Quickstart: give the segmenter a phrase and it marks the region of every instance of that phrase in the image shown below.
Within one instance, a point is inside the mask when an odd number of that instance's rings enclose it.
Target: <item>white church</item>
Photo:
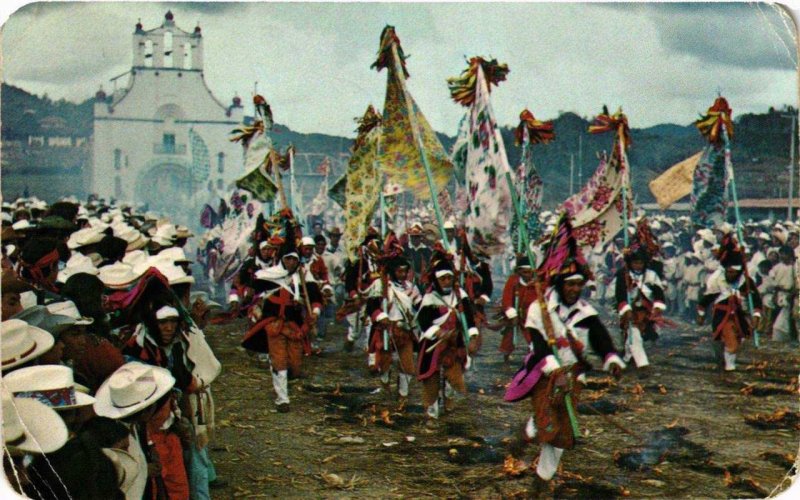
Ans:
[[[227,105],[216,98],[206,84],[203,71],[203,40],[200,27],[188,32],[177,27],[172,13],[167,11],[161,27],[144,31],[141,23],[137,23],[133,35],[133,63],[129,72],[127,85],[108,96],[100,89],[94,107],[93,169],[91,191],[106,199],[113,198],[125,202],[148,203],[151,209],[180,216],[199,213],[202,203],[209,202],[213,207],[242,172],[243,166],[241,145],[229,141],[230,131],[242,122],[244,110],[237,96]],[[200,154],[199,137],[207,148],[207,157]],[[191,135],[196,135],[193,149]]]

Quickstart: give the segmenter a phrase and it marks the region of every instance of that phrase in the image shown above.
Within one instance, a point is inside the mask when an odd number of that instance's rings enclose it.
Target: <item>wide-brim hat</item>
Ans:
[[[45,306],[49,312],[55,315],[61,315],[73,319],[76,325],[89,325],[94,322],[94,318],[85,317],[81,315],[79,310],[74,302],[70,300],[61,300],[63,301],[51,302]]]
[[[179,239],[183,239],[192,237],[195,235],[188,229],[190,228],[180,225],[179,224],[176,228],[176,238]]]
[[[192,261],[186,257],[185,253],[183,248],[177,247],[172,247],[161,251],[157,255],[158,258],[162,260],[174,263],[191,263]]]
[[[195,291],[190,293],[190,303],[194,303],[198,299],[202,300],[208,309],[212,311],[224,309],[222,305],[217,302],[210,299],[208,292],[202,291]]]
[[[57,282],[64,283],[72,276],[79,273],[85,273],[97,276],[99,272],[92,259],[92,258],[76,252],[67,262],[65,268],[58,272],[56,279]]]
[[[135,414],[154,403],[173,388],[175,380],[168,370],[134,361],[125,364],[116,370],[101,386],[97,391],[95,397],[94,410],[97,415],[114,419],[118,419]]]
[[[134,457],[126,451],[115,448],[101,448],[102,452],[111,462],[116,472],[118,483],[118,488],[123,494],[127,494],[139,474],[139,468],[138,463]]]
[[[38,357],[51,349],[55,342],[54,337],[45,330],[31,325],[21,319],[10,319],[0,323],[0,354],[2,358],[1,364],[2,370],[7,370],[25,363]]]
[[[330,236],[332,235],[336,235],[340,236],[344,234],[343,233],[342,230],[338,227],[334,227],[330,229],[325,232]]]
[[[34,229],[36,226],[26,219],[22,219],[12,224],[12,229],[16,231],[24,231]]]
[[[75,231],[71,234],[67,242],[68,248],[73,250],[87,245],[99,243],[104,238],[105,234],[101,228],[97,227],[90,227],[92,226]]]
[[[127,264],[118,262],[113,264],[101,267],[98,276],[106,287],[114,289],[127,288],[142,275],[135,272],[133,267]]]
[[[62,365],[39,365],[17,369],[3,376],[6,388],[13,393],[14,398],[29,398],[34,399],[56,410],[66,410],[91,405],[95,402],[95,398],[85,393],[78,391],[75,383],[72,369]]]
[[[11,393],[4,388],[0,387],[0,396],[2,400],[2,426],[4,439],[6,447],[30,453],[44,454],[55,452],[66,444],[68,437],[68,431],[64,422],[57,412],[39,401],[29,398],[12,397]]]
[[[71,232],[77,230],[77,226],[72,222],[67,220],[62,217],[55,215],[50,215],[41,219],[38,224],[38,228],[45,230],[54,230]]]
[[[24,321],[30,325],[44,330],[52,335],[57,339],[62,332],[76,323],[76,320],[66,315],[55,314],[48,310],[47,306],[39,305],[35,305],[22,310],[11,318]]]

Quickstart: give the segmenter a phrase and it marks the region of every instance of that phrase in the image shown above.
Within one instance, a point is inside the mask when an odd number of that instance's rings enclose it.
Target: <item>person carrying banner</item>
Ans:
[[[712,305],[712,334],[714,349],[719,364],[727,373],[736,370],[736,355],[743,339],[753,334],[753,321],[758,321],[761,317],[761,297],[755,283],[744,270],[745,263],[743,253],[732,234],[727,234],[722,240],[717,256],[722,268],[711,275],[706,283],[704,292],[697,308],[697,324],[703,326],[708,306]],[[748,311],[748,295],[752,297],[753,311]]]

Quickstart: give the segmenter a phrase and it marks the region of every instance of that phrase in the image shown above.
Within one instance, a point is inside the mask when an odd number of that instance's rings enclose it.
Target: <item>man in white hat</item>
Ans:
[[[2,433],[9,460],[3,460],[5,476],[16,492],[21,494],[30,488],[30,480],[26,472],[26,456],[52,453],[63,447],[68,439],[68,430],[63,421],[53,409],[34,398],[14,397],[10,391],[0,385],[0,399],[2,403]]]
[[[23,367],[51,350],[55,342],[54,337],[45,330],[35,327],[22,320],[16,319],[10,319],[2,322],[0,329],[1,333],[0,338],[0,357],[2,357],[2,373]]]
[[[94,410],[97,415],[119,420],[127,425],[131,433],[131,437],[127,451],[136,460],[138,468],[135,482],[126,494],[126,498],[139,500],[144,497],[149,478],[161,478],[160,469],[162,465],[157,462],[149,444],[146,425],[152,418],[159,407],[156,403],[172,389],[175,380],[167,369],[136,362],[129,362],[122,366],[109,377],[98,390],[95,396]],[[154,482],[159,486],[163,485],[163,479]]]
[[[3,377],[7,389],[11,391],[15,397],[31,398],[41,402],[57,411],[71,432],[77,432],[83,423],[94,416],[92,412],[81,411],[94,404],[95,398],[77,389],[74,381],[72,369],[66,366],[58,365],[37,365],[18,369],[8,374]]]

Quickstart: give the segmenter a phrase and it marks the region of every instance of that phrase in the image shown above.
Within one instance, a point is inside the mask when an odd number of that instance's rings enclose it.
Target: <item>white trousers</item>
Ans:
[[[412,374],[408,374],[400,373],[398,381],[398,391],[401,397],[407,397],[409,393],[409,388],[410,382],[413,376]]]
[[[791,316],[791,311],[789,307],[785,306],[780,308],[773,326],[773,340],[780,342],[788,342],[792,340],[790,336],[791,334],[791,322],[793,319]]]
[[[428,417],[436,419],[439,417],[439,407],[438,400],[435,402],[426,409],[426,413]]]
[[[544,480],[551,480],[557,470],[562,455],[564,450],[553,446],[544,442],[541,446],[536,472]],[[526,423],[524,431],[526,437],[532,440],[537,434],[533,416],[531,416]]]
[[[638,328],[634,326],[630,326],[629,333],[629,338],[625,345],[625,354],[624,361],[628,363],[632,357],[637,367],[649,366],[649,361],[645,351],[641,334]]]
[[[724,350],[723,356],[724,354],[725,371],[734,371],[736,368],[736,353],[730,353]]]
[[[540,478],[544,480],[551,480],[557,470],[562,455],[564,450],[553,446],[547,443],[543,443],[540,450],[539,459],[536,471]]]
[[[358,319],[359,311],[346,316],[345,318],[348,324],[347,341],[355,342],[360,339],[363,334],[369,329],[370,321],[363,316],[359,322]]]
[[[288,370],[282,370],[277,372],[272,371],[272,379],[273,387],[277,396],[275,403],[278,404],[287,404],[290,402],[288,394]]]

